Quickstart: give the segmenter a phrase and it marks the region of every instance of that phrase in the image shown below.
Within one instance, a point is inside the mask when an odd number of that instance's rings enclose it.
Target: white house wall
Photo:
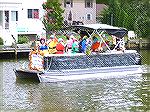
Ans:
[[[43,13],[44,13],[42,8],[42,4],[45,0],[12,0],[0,0],[0,15],[2,15],[2,17],[0,19],[2,19],[2,23],[0,25],[0,37],[2,37],[5,45],[13,45],[11,44],[15,42],[14,41],[11,35],[13,35],[16,39],[17,40],[18,35],[21,34],[31,34],[40,35],[46,32],[43,29],[44,25],[43,27],[42,21]],[[29,9],[39,9],[39,19],[32,19],[28,18],[28,14],[27,11]],[[9,11],[9,29],[5,29],[5,22],[4,11]],[[18,11],[18,21],[12,21],[11,18],[11,11]]]
[[[42,22],[43,12],[44,14],[42,6],[43,0],[35,0],[37,1],[33,0],[22,0],[22,5],[23,3],[22,8],[22,12],[21,10],[19,14],[19,18],[20,22],[19,20],[19,25],[17,29],[20,34],[25,34],[23,33],[28,34],[40,34],[45,31],[43,31],[43,26]],[[28,15],[27,10],[30,9],[39,9],[39,19],[34,19],[28,18]]]
[[[0,19],[3,19],[3,23],[1,24],[0,25],[0,36],[4,39],[10,42],[6,43],[8,44],[12,44],[13,41],[11,35],[15,35],[14,36],[17,40],[17,35],[22,34],[31,34],[40,35],[45,33],[45,31],[43,29],[44,27],[42,23],[42,19],[44,12],[43,8],[42,7],[43,2],[48,1],[46,0],[0,0],[0,15],[3,15]],[[72,21],[80,21],[84,23],[85,24],[96,23],[96,0],[93,0],[93,7],[91,8],[85,8],[85,0],[73,0],[73,7],[71,8],[65,8],[64,16],[64,20],[67,20],[68,18],[69,11],[73,12],[72,13]],[[18,21],[11,21],[11,17],[9,18],[9,29],[7,30],[3,27],[5,26],[4,22],[5,20],[4,13],[4,11],[9,11],[9,15],[11,16],[11,10],[12,11],[18,11]],[[39,9],[39,19],[32,19],[28,18],[28,15],[27,10],[30,9]],[[86,16],[87,14],[91,14],[91,20],[87,20]],[[63,8],[64,2],[65,1],[61,0],[62,4],[62,6]],[[7,32],[7,36],[6,34]]]
[[[2,37],[5,45],[13,45],[11,44],[15,41],[14,40],[11,35],[14,35],[15,38],[17,38],[17,35],[16,28],[18,24],[18,22],[16,21],[11,21],[11,11],[18,11],[19,13],[20,9],[20,8],[22,4],[19,0],[12,0],[14,1],[10,0],[1,0],[0,3],[0,8],[1,14],[2,18],[1,16],[2,21],[1,19],[0,30],[0,37]],[[9,11],[9,29],[5,29],[5,20],[4,11]]]

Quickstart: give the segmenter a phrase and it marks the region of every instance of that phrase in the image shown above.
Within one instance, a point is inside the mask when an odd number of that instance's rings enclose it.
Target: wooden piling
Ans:
[[[17,42],[13,35],[11,35],[14,40],[15,48],[14,53],[15,51],[15,58],[17,61]]]

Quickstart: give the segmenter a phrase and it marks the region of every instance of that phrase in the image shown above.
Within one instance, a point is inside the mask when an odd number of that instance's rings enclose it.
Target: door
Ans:
[[[5,29],[9,29],[9,11],[5,11],[5,17],[4,15],[5,19]]]

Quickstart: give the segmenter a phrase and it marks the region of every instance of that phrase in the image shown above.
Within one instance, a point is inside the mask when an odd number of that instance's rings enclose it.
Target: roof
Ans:
[[[87,24],[83,25],[75,25],[63,28],[66,29],[71,29],[83,31],[94,30],[99,30],[97,31],[102,30],[103,30],[107,32],[108,34],[113,35],[114,35],[121,38],[126,34],[127,34],[127,29],[121,27],[117,27],[105,24]]]
[[[83,25],[79,25],[77,26],[84,27],[96,30],[99,29],[120,29],[122,28],[111,26],[112,25],[102,24],[87,24]]]
[[[95,30],[102,29],[100,30],[114,29],[114,30],[125,29],[126,31],[126,29],[121,27],[117,27],[105,24],[86,24],[82,25],[74,25],[65,27],[62,29],[75,28],[80,28],[91,29]]]

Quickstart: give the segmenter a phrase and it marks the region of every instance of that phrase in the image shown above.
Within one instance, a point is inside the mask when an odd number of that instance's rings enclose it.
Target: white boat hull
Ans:
[[[113,67],[107,67],[99,68],[83,69],[70,70],[54,71],[49,71],[42,74],[38,75],[40,82],[51,82],[66,81],[73,80],[90,79],[100,78],[117,77],[124,76],[132,74],[139,74],[143,73],[142,67],[139,65],[134,65],[130,66],[123,66],[117,67],[119,66]]]

